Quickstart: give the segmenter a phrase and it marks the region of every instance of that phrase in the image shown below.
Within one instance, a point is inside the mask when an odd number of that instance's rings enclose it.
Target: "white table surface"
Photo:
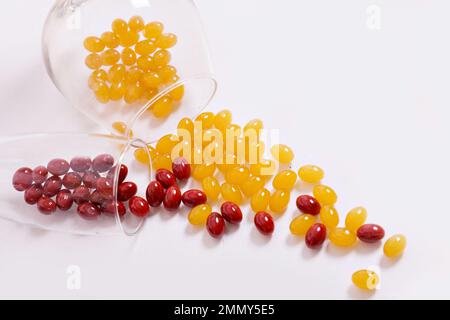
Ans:
[[[220,87],[209,109],[231,108],[239,124],[259,116],[269,128],[281,128],[281,139],[296,150],[295,168],[309,162],[320,164],[326,171],[326,183],[335,187],[340,197],[337,207],[342,212],[361,204],[368,208],[369,220],[384,225],[388,235],[400,232],[407,235],[409,244],[404,256],[394,263],[382,257],[382,249],[373,250],[361,245],[350,253],[326,245],[320,252],[313,252],[289,235],[288,225],[295,213],[294,206],[276,221],[276,232],[269,241],[256,233],[250,217],[246,217],[238,231],[227,235],[219,242],[213,242],[205,232],[192,232],[182,214],[169,219],[164,214],[152,217],[138,236],[130,238],[123,236],[83,237],[44,231],[0,220],[0,298],[98,298],[217,299],[226,298],[247,299],[450,298],[449,199],[450,46],[448,40],[450,3],[446,1],[400,0],[389,1],[365,0],[274,1],[258,0],[197,0],[207,32],[217,77]],[[1,63],[0,82],[0,135],[50,131],[82,131],[97,132],[101,130],[71,107],[55,88],[46,74],[41,56],[40,32],[52,0],[26,1],[4,1],[0,14]],[[352,287],[350,277],[355,270],[367,267],[377,268],[381,276],[381,288],[374,294],[362,293]],[[367,7],[374,4],[382,10],[380,30],[367,28]],[[68,268],[72,264],[80,267],[82,288],[73,291],[67,288]],[[48,125],[49,116],[57,120]]]

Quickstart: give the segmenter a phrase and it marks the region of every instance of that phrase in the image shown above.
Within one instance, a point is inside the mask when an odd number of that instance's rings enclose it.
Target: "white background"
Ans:
[[[238,124],[259,116],[268,128],[281,128],[282,141],[296,149],[295,168],[304,163],[317,163],[326,170],[326,183],[335,187],[340,197],[337,207],[342,215],[353,206],[362,205],[368,207],[369,221],[384,225],[388,235],[400,232],[407,235],[409,244],[404,256],[399,261],[391,262],[382,257],[382,250],[360,245],[350,253],[326,245],[320,252],[313,252],[289,235],[288,225],[295,213],[294,206],[276,221],[276,234],[268,241],[255,231],[249,215],[238,230],[214,243],[205,232],[194,232],[187,224],[185,213],[169,218],[164,213],[152,217],[137,237],[83,237],[47,232],[0,220],[0,298],[7,298],[280,298],[296,299],[337,298],[450,298],[449,199],[450,46],[448,42],[450,3],[444,0],[355,0],[277,1],[255,0],[197,0],[203,18],[220,87],[210,109],[232,108]],[[1,64],[0,81],[0,135],[5,135],[54,130],[99,132],[98,128],[69,105],[54,87],[46,74],[41,56],[40,32],[52,0],[2,2],[0,13]],[[367,267],[378,268],[382,279],[381,288],[374,294],[363,293],[353,288],[350,279],[355,270]],[[381,30],[371,30],[366,25],[366,9],[371,3],[381,7]],[[81,267],[81,290],[68,290],[66,270],[71,264]]]

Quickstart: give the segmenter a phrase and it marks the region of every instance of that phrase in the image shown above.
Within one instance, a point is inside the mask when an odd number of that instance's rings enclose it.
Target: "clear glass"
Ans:
[[[135,182],[138,188],[137,195],[145,198],[145,192],[151,176],[151,165],[139,163],[134,159],[134,149],[146,146],[144,142],[136,139],[128,141],[121,137],[107,135],[67,133],[54,133],[50,134],[36,134],[12,137],[2,137],[0,141],[1,155],[0,178],[4,182],[0,194],[0,217],[17,222],[55,231],[86,235],[101,234],[105,235],[122,234],[134,235],[145,223],[146,218],[137,217],[130,213],[127,202],[123,202],[127,211],[125,215],[120,216],[117,207],[113,208],[109,214],[102,213],[94,220],[87,220],[77,213],[77,206],[75,202],[68,211],[57,210],[49,215],[42,214],[38,209],[36,204],[31,205],[25,202],[25,192],[17,191],[12,184],[14,173],[20,168],[26,167],[32,169],[38,166],[46,166],[53,159],[65,159],[68,163],[75,157],[88,157],[92,159],[101,154],[110,154],[114,160],[113,168],[100,174],[100,176],[109,177],[112,184],[112,190],[110,200],[118,198],[119,177],[118,172],[122,164],[126,165],[128,169],[128,174],[125,181]],[[99,209],[105,206],[107,199],[101,199],[96,201]],[[89,191],[91,197],[96,188],[90,186]],[[51,178],[50,172],[45,178]],[[72,194],[75,189],[69,187]],[[66,183],[61,188],[66,189]],[[73,172],[72,167],[68,172]],[[42,181],[41,186],[46,185]],[[62,180],[64,175],[59,176]],[[110,176],[106,174],[111,171]],[[55,200],[55,196],[50,197]]]
[[[115,133],[111,126],[118,121],[127,124],[133,122],[133,134],[148,143],[153,142],[175,127],[181,118],[195,116],[208,105],[216,90],[216,83],[212,74],[209,55],[202,27],[197,10],[192,0],[57,0],[47,19],[43,35],[43,52],[48,73],[59,90],[75,107],[108,130]],[[86,38],[90,36],[101,37],[102,33],[112,30],[112,22],[119,17],[127,21],[134,16],[141,16],[146,23],[157,21],[164,25],[164,34],[173,33],[177,38],[177,43],[168,49],[171,55],[170,65],[176,68],[178,77],[172,77],[154,90],[155,85],[141,78],[137,83],[141,97],[135,102],[121,100],[104,103],[99,102],[95,94],[105,89],[110,98],[112,91],[109,80],[104,80],[109,89],[100,88],[97,82],[88,85],[89,78],[94,70],[87,67],[85,60],[90,53],[83,45]],[[155,105],[170,95],[172,112],[166,117],[155,116]],[[159,48],[149,55],[153,62],[152,66],[144,68],[146,73],[161,75],[161,64],[156,65],[155,55]],[[175,89],[184,87],[184,95],[181,100],[173,98]],[[135,89],[132,85],[134,80],[124,81],[131,77],[125,77],[122,85],[130,90]],[[141,31],[139,41],[146,41],[145,31]],[[149,38],[152,43],[156,45],[161,37]],[[103,65],[99,67],[109,73],[111,67]],[[126,67],[127,71],[136,66],[137,62]],[[116,49],[120,54],[124,47],[120,45]],[[105,47],[98,55],[102,58],[102,53],[109,48]],[[123,65],[125,60],[121,59],[117,63]],[[132,44],[131,49],[135,50],[136,46]],[[127,38],[119,34],[122,40]]]

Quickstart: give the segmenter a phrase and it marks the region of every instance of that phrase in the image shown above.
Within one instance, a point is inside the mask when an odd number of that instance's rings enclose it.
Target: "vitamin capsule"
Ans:
[[[124,47],[131,47],[137,44],[139,40],[139,33],[129,30],[131,31],[125,32],[119,35],[119,41],[121,46]]]
[[[153,39],[159,37],[162,33],[164,29],[164,27],[162,23],[158,22],[152,22],[148,24],[147,24],[144,29],[144,35],[146,38]]]
[[[174,210],[178,209],[181,203],[182,197],[181,191],[180,191],[179,187],[175,185],[168,188],[165,195],[163,202],[164,207],[168,210]]]
[[[269,178],[269,177],[273,176],[278,169],[276,164],[274,161],[270,160],[260,160],[260,162],[256,164],[251,164],[250,167],[250,173],[256,176],[265,177]]]
[[[314,223],[307,232],[305,238],[305,242],[307,246],[311,249],[316,249],[320,248],[326,239],[327,234],[326,227],[326,226],[320,223]]]
[[[224,133],[230,137],[240,137],[242,133],[242,129],[239,125],[235,124],[229,124],[226,128]]]
[[[155,170],[161,169],[165,169],[170,170],[172,167],[172,160],[170,156],[171,155],[165,154],[167,155],[156,155],[153,161],[152,165]]]
[[[83,219],[88,220],[95,220],[100,216],[101,212],[101,211],[98,206],[89,202],[85,202],[78,205],[77,210],[78,213]]]
[[[165,65],[157,69],[159,70],[157,71],[163,82],[167,82],[171,80],[175,76],[177,75],[177,69],[173,66],[169,65]]]
[[[137,101],[142,97],[143,92],[143,88],[140,84],[139,81],[138,83],[130,85],[127,87],[124,95],[124,101],[128,104],[132,104]]]
[[[218,213],[217,212],[213,212],[208,216],[206,224],[207,228],[207,229],[210,235],[215,238],[219,238],[224,232],[225,228],[225,221],[222,216]]]
[[[121,184],[126,178],[128,174],[128,168],[126,165],[122,164],[121,164],[119,169],[119,173],[118,184]],[[113,181],[115,180],[116,168],[116,166],[112,168],[108,171],[107,178]]]
[[[375,224],[363,224],[357,231],[357,235],[360,240],[367,243],[375,243],[383,239],[385,234],[385,233],[384,229],[380,226]]]
[[[153,56],[153,66],[156,70],[159,66],[160,67],[164,66],[170,63],[171,59],[171,55],[169,51],[162,49],[164,50],[159,50],[154,53]]]
[[[297,208],[303,213],[314,215],[316,215],[320,213],[321,207],[319,203],[314,197],[307,195],[301,195],[297,198],[296,202]]]
[[[239,187],[232,184],[227,183],[223,183],[221,187],[221,192],[222,196],[225,201],[229,201],[235,203],[239,205],[243,202],[243,198],[240,190]]]
[[[72,194],[69,190],[65,189],[64,189],[60,191],[59,191],[56,197],[56,204],[59,209],[63,211],[68,211],[72,206],[74,201],[72,195]]]
[[[156,151],[161,154],[171,154],[172,151],[175,146],[177,146],[180,141],[180,140],[177,135],[172,134],[168,134],[159,139],[156,145]]]
[[[31,205],[32,205],[36,204],[43,194],[43,189],[41,185],[39,184],[32,184],[24,193],[24,198],[25,202]]]
[[[344,247],[349,247],[353,246],[356,242],[357,238],[355,233],[345,228],[335,228],[330,231],[329,238],[332,243],[337,246]]]
[[[112,128],[121,135],[125,135],[126,134],[128,130],[128,126],[127,125],[125,122],[117,121],[112,124]],[[129,130],[129,137],[133,138],[133,131],[131,130]]]
[[[177,41],[177,37],[175,34],[169,33],[167,34],[163,34],[158,37],[155,43],[156,46],[163,49],[167,49],[172,47],[176,45]]]
[[[70,167],[73,171],[81,173],[83,173],[87,171],[91,168],[92,164],[92,160],[88,157],[74,157],[70,162]]]
[[[368,270],[359,270],[352,275],[352,281],[354,285],[361,289],[366,290],[375,290],[378,285],[380,281],[379,277],[375,272]]]
[[[85,61],[86,66],[91,69],[95,70],[100,68],[102,66],[103,62],[101,56],[95,53],[93,53],[86,56]]]
[[[211,214],[212,210],[211,206],[208,204],[201,204],[199,205],[194,207],[189,213],[188,217],[189,223],[195,226],[201,226],[205,225],[207,221],[210,214]]]
[[[96,182],[97,180],[100,176],[97,172],[90,170],[88,170],[83,174],[82,179],[84,186],[86,186],[88,188],[93,188],[96,186]]]
[[[286,170],[282,171],[276,175],[273,181],[273,186],[275,189],[282,190],[288,190],[288,191],[293,189],[297,181],[297,175],[294,171],[290,170]]]
[[[323,206],[320,211],[320,220],[321,220],[323,224],[325,224],[327,228],[331,230],[335,228],[336,228],[339,223],[339,216],[337,210],[332,206]]]
[[[134,196],[136,195],[138,189],[136,184],[133,182],[122,182],[118,187],[117,193],[117,197],[119,201],[124,201],[122,202],[128,201]]]
[[[93,169],[100,173],[108,171],[113,167],[114,163],[114,158],[112,155],[108,154],[101,154],[94,158],[92,163]]]
[[[202,164],[194,165],[193,167],[192,176],[195,180],[200,181],[201,181],[207,177],[210,177],[214,175],[216,169],[216,165],[213,163],[205,163],[207,164]]]
[[[81,185],[82,181],[82,179],[81,175],[75,172],[69,172],[63,177],[62,182],[65,188],[70,189],[74,189]]]
[[[75,203],[80,204],[89,201],[91,193],[88,187],[82,185],[74,190],[72,194],[73,199]]]
[[[290,194],[288,191],[280,190],[276,190],[272,195],[270,199],[269,206],[271,211],[275,213],[283,213],[287,208],[289,204],[290,198]]]
[[[131,31],[139,32],[141,31],[145,28],[145,24],[144,19],[140,16],[134,16],[129,19],[128,25]]]
[[[107,31],[109,32],[105,32],[101,35],[101,39],[107,48],[114,49],[118,47],[120,43],[119,40],[118,36],[115,33],[111,32]]]
[[[324,176],[324,172],[323,171],[320,167],[313,165],[305,165],[300,168],[298,174],[300,179],[305,182],[310,183],[318,183],[322,180]]]
[[[194,125],[193,121],[189,118],[185,117],[186,118],[181,119],[179,123],[178,122],[177,130],[178,136],[183,137],[187,136],[189,134],[190,139],[191,141],[194,137]]]
[[[173,109],[173,100],[170,96],[166,95],[165,95],[153,103],[151,111],[156,118],[164,118],[168,116],[169,116]]]
[[[263,122],[259,119],[254,119],[250,121],[244,126],[244,135],[250,136],[255,135],[259,139],[260,134],[264,127]]]
[[[185,90],[185,86],[183,85],[178,85],[169,92],[168,95],[175,101],[180,101],[184,96]],[[173,82],[177,82],[179,80],[178,77],[179,76],[176,76],[177,80]]]
[[[400,234],[398,234],[391,237],[385,242],[383,250],[384,250],[384,254],[388,257],[392,258],[397,257],[401,255],[405,249],[407,244],[406,237]]]
[[[158,73],[154,72],[148,72],[144,74],[142,81],[145,87],[150,88],[157,89],[162,83],[162,81]]]
[[[211,129],[214,125],[215,120],[215,116],[214,113],[210,112],[204,112],[197,116],[195,120],[201,122],[203,130]]]
[[[85,49],[91,52],[96,53],[103,51],[105,47],[105,43],[99,38],[98,37],[90,36],[91,37],[87,37],[84,41],[84,45]]]
[[[123,64],[127,66],[131,66],[135,64],[137,59],[136,54],[134,50],[130,48],[124,48],[121,53],[121,60]]]
[[[231,224],[238,224],[242,221],[243,217],[242,212],[239,206],[235,203],[228,201],[222,204],[221,208],[221,212],[222,216],[225,220],[226,221]]]
[[[48,172],[47,168],[44,166],[39,166],[35,168],[34,167],[32,174],[32,178],[35,183],[40,184],[44,183],[45,182],[47,178]]]
[[[209,200],[213,201],[217,201],[220,195],[221,191],[221,187],[217,179],[213,177],[207,177],[202,180],[202,188],[206,195]]]
[[[116,50],[114,49],[107,49],[109,50],[105,50],[101,55],[102,62],[104,66],[112,66],[116,64],[117,64],[121,57],[120,53]]]
[[[170,171],[166,169],[158,169],[155,176],[156,180],[160,182],[165,189],[166,187],[166,189],[174,185],[176,185],[176,178],[174,174]]]
[[[207,198],[206,194],[202,191],[200,190],[193,189],[185,192],[182,196],[182,201],[185,206],[192,208],[196,207],[207,202]]]
[[[52,197],[56,195],[60,190],[62,186],[62,180],[57,176],[53,176],[49,178],[48,178],[43,187],[44,195],[47,197]]]
[[[280,144],[278,145],[274,145],[271,149],[271,153],[274,158],[281,163],[286,164],[288,164],[292,162],[295,156],[294,153],[291,148],[285,145]]]
[[[251,206],[253,211],[256,212],[265,211],[269,205],[270,199],[270,191],[264,188],[263,188],[259,190],[252,196],[251,201]]]
[[[136,196],[133,196],[129,201],[129,208],[132,214],[138,217],[145,217],[149,215],[150,209],[148,202],[144,199],[140,197]]]
[[[250,175],[249,169],[244,166],[240,166],[233,168],[226,173],[225,178],[226,181],[231,184],[236,184],[234,185],[240,186],[245,183],[248,179]]]
[[[122,64],[115,64],[109,69],[108,76],[108,81],[109,79],[110,83],[114,83],[116,84],[124,80],[126,76],[127,73],[126,66]]]
[[[254,216],[254,221],[255,225],[259,232],[260,232],[265,235],[271,235],[274,231],[275,226],[274,223],[272,216],[266,212],[259,212]]]
[[[111,198],[113,194],[113,181],[104,177],[101,177],[97,179],[96,186],[96,190],[100,193],[106,198]]]
[[[70,165],[66,160],[62,159],[53,159],[47,164],[47,168],[48,170],[52,175],[59,176],[66,174],[69,170],[70,169]]]
[[[293,235],[300,236],[305,236],[308,231],[314,224],[316,220],[316,217],[312,215],[308,214],[303,214],[299,216],[298,215],[295,219],[294,218],[290,224],[290,230]]]
[[[99,192],[100,191],[95,190],[95,191],[91,193],[88,201],[94,203],[92,204],[101,205],[107,200],[107,197],[106,197]]]
[[[356,232],[365,222],[367,218],[367,210],[363,207],[356,207],[349,211],[346,217],[345,224],[346,228],[354,232]]]
[[[119,101],[123,98],[126,93],[126,89],[125,84],[124,82],[121,82],[117,83],[113,83],[110,88],[109,93],[109,98],[113,101]]]
[[[180,180],[186,180],[190,178],[191,174],[191,166],[186,159],[179,157],[181,158],[176,158],[173,162],[172,167],[172,171],[177,179]]]
[[[248,178],[246,182],[245,182],[241,185],[241,189],[245,196],[250,197],[251,197],[255,194],[265,186],[265,182],[261,177],[257,176],[250,176],[252,177]]]
[[[101,208],[101,212],[107,215],[111,216],[115,216],[116,214],[116,209],[118,214],[120,218],[121,217],[125,216],[126,212],[126,208],[122,201],[120,202],[112,200],[108,200],[102,204]]]
[[[214,120],[214,127],[222,131],[226,130],[227,127],[231,124],[232,120],[232,113],[228,110],[222,110],[215,115]]]
[[[32,185],[33,181],[33,176],[32,178],[33,169],[24,167],[19,169],[14,173],[12,181],[13,187],[18,191],[24,191],[29,188]]]
[[[337,196],[334,190],[331,188],[325,185],[315,185],[313,189],[313,193],[314,197],[318,200],[321,205],[333,205],[335,204],[337,200]]]
[[[111,27],[113,32],[118,35],[124,34],[124,33],[128,32],[128,25],[126,21],[122,19],[115,19],[112,23]]]
[[[42,214],[49,215],[56,211],[57,206],[56,205],[55,201],[54,201],[50,198],[44,196],[40,198],[37,203],[37,207],[38,209]]]
[[[102,82],[98,82],[100,83],[97,83],[94,91],[97,101],[103,104],[105,104],[109,102],[110,98],[110,92],[109,88],[107,84]]]

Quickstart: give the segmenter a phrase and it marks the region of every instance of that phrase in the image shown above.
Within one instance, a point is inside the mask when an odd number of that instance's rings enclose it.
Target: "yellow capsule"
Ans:
[[[108,73],[108,78],[111,83],[118,83],[124,80],[127,74],[127,71],[125,66],[121,64],[116,64],[111,67]]]
[[[239,166],[237,156],[235,155],[228,155],[224,153],[224,159],[223,163],[217,165],[218,168],[225,176],[227,172],[232,169]],[[229,159],[226,158],[229,157]]]
[[[288,191],[282,190],[276,190],[272,195],[270,199],[269,205],[271,210],[275,213],[283,213],[287,208],[289,204],[290,198],[290,194]]]
[[[97,87],[99,82],[104,82],[108,80],[108,75],[105,70],[100,69],[98,70],[93,71],[89,78],[88,83],[90,89],[95,90]]]
[[[352,275],[352,281],[354,285],[361,289],[366,290],[375,290],[378,285],[380,281],[379,277],[375,272],[368,270],[359,270]]]
[[[156,151],[161,154],[171,154],[171,153],[174,148],[180,141],[180,140],[177,135],[172,134],[168,134],[159,139],[159,140],[156,145]]]
[[[87,37],[84,41],[84,45],[85,49],[91,52],[96,53],[103,51],[105,47],[105,43],[99,38],[98,37],[90,36],[91,37]]]
[[[225,179],[228,183],[240,186],[245,183],[248,179],[250,175],[249,169],[244,166],[238,166],[233,168],[226,173]]]
[[[144,164],[148,164],[150,163],[149,154],[150,154],[151,159],[155,159],[160,156],[152,146],[148,146],[148,152],[143,148],[139,148],[135,150],[134,155],[136,160]],[[160,164],[163,162],[160,158],[158,163]]]
[[[162,23],[158,22],[151,22],[146,25],[144,29],[144,35],[146,38],[153,39],[159,37],[162,33],[164,29],[164,27]]]
[[[144,99],[145,97],[146,102],[150,101],[152,99],[159,93],[158,89],[154,88],[144,88],[143,97]]]
[[[118,83],[113,83],[110,88],[110,99],[113,101],[117,101],[121,100],[124,96],[126,92],[126,86],[124,82],[120,82]]]
[[[172,160],[170,155],[166,154],[164,155],[157,155],[153,160],[153,161],[152,165],[155,170],[162,169],[172,170]]]
[[[385,242],[384,247],[384,253],[387,257],[392,258],[394,258],[400,256],[404,251],[406,247],[407,243],[406,237],[404,235],[398,234],[391,237]]]
[[[313,193],[314,197],[318,200],[321,205],[333,205],[335,204],[337,200],[337,196],[334,190],[328,186],[324,185],[315,185],[313,189]]]
[[[107,49],[109,50],[105,50],[101,55],[101,57],[103,65],[108,66],[112,66],[116,64],[120,59],[120,54],[117,50],[113,49]]]
[[[214,174],[216,169],[216,165],[213,163],[204,163],[206,164],[201,164],[193,165],[192,172],[192,176],[195,180],[200,181],[208,177],[212,177]]]
[[[250,134],[250,133],[250,131],[255,131],[251,134],[256,134],[259,138],[260,134],[260,131],[263,130],[264,126],[262,121],[259,119],[254,119],[250,121],[244,126],[244,135],[246,134]]]
[[[172,47],[176,45],[177,41],[177,37],[176,35],[172,33],[167,33],[169,34],[162,34],[157,38],[156,43],[155,43],[157,47],[164,49],[167,49]]]
[[[141,81],[144,74],[144,72],[137,67],[131,67],[127,72],[125,79],[127,84],[129,85],[133,85]]]
[[[242,129],[239,125],[235,124],[231,124],[227,125],[225,130],[225,134],[231,137],[240,137],[242,133]]]
[[[107,48],[114,49],[118,47],[120,43],[118,36],[115,33],[111,32],[107,31],[109,32],[105,32],[101,35],[101,39]]]
[[[156,101],[155,101],[151,107],[151,110],[153,114],[156,118],[163,118],[169,116],[173,109],[173,100],[169,95],[168,97],[167,95],[160,98]]]
[[[178,85],[167,94],[172,98],[172,99],[176,101],[180,101],[184,96],[185,90],[185,86],[183,85]]]
[[[213,201],[217,201],[219,197],[221,192],[221,188],[220,184],[216,178],[212,177],[207,177],[202,180],[202,188],[206,195],[208,199],[209,200]]]
[[[161,80],[158,73],[152,72],[148,72],[144,74],[142,80],[143,84],[148,88],[158,88],[161,83]]]
[[[127,104],[131,104],[137,101],[141,98],[143,93],[143,89],[138,82],[135,84],[130,84],[126,89],[125,95],[124,96],[124,100]]]
[[[252,196],[250,203],[251,201],[251,206],[253,211],[256,213],[263,211],[266,211],[269,205],[270,199],[270,191],[264,188],[263,188],[259,190]]]
[[[85,63],[87,67],[94,70],[99,69],[102,65],[103,62],[101,57],[97,54],[96,53],[92,53],[85,57]]]
[[[271,160],[260,160],[260,162],[256,164],[251,164],[250,167],[250,171],[253,175],[262,177],[269,178],[275,174],[277,170],[277,166],[275,162]]]
[[[212,210],[211,206],[207,204],[203,204],[193,208],[190,212],[188,216],[188,219],[191,224],[197,226],[201,226],[205,225],[208,217],[211,214]]]
[[[316,221],[316,217],[312,215],[308,214],[303,214],[299,216],[298,215],[295,219],[294,218],[290,224],[290,230],[293,235],[300,236],[305,236],[308,231],[311,227]]]
[[[260,190],[265,187],[265,182],[261,177],[257,176],[250,176],[241,186],[242,191],[245,196],[250,197],[252,196]]]
[[[102,82],[98,82],[96,87],[95,92],[96,99],[101,103],[105,104],[109,102],[110,98],[109,91],[109,86]]]
[[[322,206],[321,210],[320,211],[320,219],[323,224],[330,230],[336,228],[339,223],[339,215],[336,209],[332,206]]]
[[[298,174],[300,179],[305,182],[310,183],[318,183],[322,180],[324,176],[324,172],[323,171],[320,167],[313,165],[305,165],[300,168]]]
[[[192,140],[194,136],[194,124],[192,120],[190,118],[186,117],[179,121],[177,128],[178,135],[181,136],[185,136],[188,132],[190,136]]]
[[[166,65],[170,63],[171,59],[171,55],[169,51],[162,49],[164,50],[159,50],[154,53],[153,58],[153,63],[155,68],[161,67]]]
[[[294,153],[291,148],[285,145],[280,144],[278,145],[274,145],[271,149],[272,156],[279,162],[284,164],[288,164],[292,162],[295,156]]]
[[[356,207],[349,211],[346,217],[345,224],[346,228],[352,231],[356,232],[359,228],[361,226],[364,224],[367,218],[367,210],[363,207]]]
[[[138,32],[142,31],[145,27],[145,23],[143,18],[140,16],[134,16],[129,19],[128,25],[131,31],[132,30]]]
[[[243,199],[242,194],[239,188],[239,187],[229,183],[223,183],[221,187],[221,193],[224,200],[225,201],[229,201],[234,203],[238,205],[242,204]]]
[[[112,23],[112,31],[118,35],[124,34],[124,33],[128,32],[128,25],[126,21],[122,19],[115,19]]]
[[[215,116],[214,113],[210,112],[206,112],[202,113],[196,117],[195,121],[198,121],[202,123],[202,126],[203,130],[211,129],[213,127],[214,123]]]
[[[124,48],[121,54],[122,63],[127,66],[131,66],[135,64],[136,62],[136,54],[133,49],[129,48]]]
[[[337,246],[344,247],[349,247],[353,246],[356,242],[357,241],[357,237],[355,233],[345,228],[335,228],[330,231],[329,238],[332,243]]]
[[[121,46],[124,47],[131,47],[135,45],[139,40],[139,35],[137,32],[133,31],[129,31],[119,35],[119,41]]]
[[[135,52],[140,55],[149,55],[153,53],[156,49],[156,47],[154,43],[150,40],[143,40],[139,42],[138,42],[135,47]]]
[[[126,124],[126,123],[119,121],[112,123],[112,128],[118,132],[119,134],[124,135],[125,135],[128,129],[128,127]],[[131,137],[133,137],[133,132],[131,129],[129,135]]]
[[[153,58],[150,56],[140,56],[137,60],[137,67],[145,72],[147,72],[153,69],[154,67]]]
[[[158,73],[163,81],[166,82],[167,82],[173,79],[173,77],[177,75],[177,69],[173,66],[169,65],[165,65],[159,68],[158,69]]]
[[[249,139],[246,139],[245,148],[245,160],[250,164],[256,164],[260,162],[264,155],[265,149],[265,143],[261,141],[260,141],[256,143],[251,142]]]
[[[294,171],[290,170],[285,170],[283,171],[282,171],[276,175],[273,181],[273,187],[276,189],[288,190],[289,191],[293,189],[297,181],[297,175]]]

